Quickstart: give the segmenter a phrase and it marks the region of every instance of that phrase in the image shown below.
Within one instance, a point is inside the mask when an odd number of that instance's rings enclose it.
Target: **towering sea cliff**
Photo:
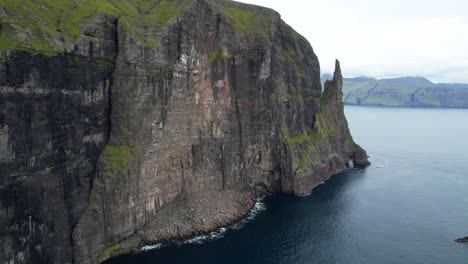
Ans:
[[[265,193],[284,192],[307,196],[315,185],[346,168],[349,159],[359,164],[367,164],[366,152],[353,142],[343,111],[341,70],[337,61],[334,79],[326,82],[322,93],[318,60],[309,43],[281,20],[279,14],[270,9],[228,1],[191,0],[183,1],[88,1],[0,1],[0,263],[96,263],[148,243],[184,237],[211,230],[240,218],[251,208],[257,196]]]

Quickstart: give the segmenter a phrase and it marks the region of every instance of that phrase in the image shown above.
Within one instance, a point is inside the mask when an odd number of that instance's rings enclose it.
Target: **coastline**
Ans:
[[[414,109],[432,109],[436,110],[438,109],[442,110],[453,109],[467,110],[468,108],[468,107],[454,107],[434,106],[421,106],[401,105],[393,105],[373,104],[362,104],[344,103],[344,106],[366,107],[371,108],[386,108],[393,109],[391,108]]]
[[[156,249],[158,244],[165,245],[172,245],[185,242],[200,236],[207,236],[223,228],[226,228],[247,219],[257,203],[259,198],[253,192],[239,191],[214,191],[203,193],[188,194],[177,199],[164,207],[147,226],[130,237],[110,247],[119,248],[111,254],[101,257],[101,264],[109,259],[131,253],[136,254],[142,252],[143,247],[149,247],[154,246]]]
[[[148,226],[131,237],[117,244],[119,251],[105,259],[101,262],[126,254],[138,254],[147,251],[156,250],[168,246],[188,244],[194,243],[197,244],[222,238],[227,231],[240,229],[247,223],[253,220],[258,214],[265,209],[262,201],[267,196],[275,194],[257,195],[252,192],[220,191],[215,191],[210,193],[200,194],[192,194],[177,200],[172,203],[167,205]],[[324,183],[338,174],[348,171],[364,169],[367,165],[358,165],[354,168],[348,168],[332,173],[323,180],[312,187],[310,192],[307,196],[318,186]],[[190,201],[198,201],[197,206],[199,208],[190,207]],[[187,215],[192,213],[196,210],[198,210],[188,222],[183,220],[188,220]],[[218,206],[223,206],[223,209],[217,211],[212,209],[213,207],[219,209]],[[185,228],[181,228],[183,224]]]
[[[137,253],[159,249],[164,247],[176,245],[195,244],[202,244],[208,241],[211,241],[223,238],[225,233],[232,231],[238,230],[244,227],[248,223],[254,220],[258,214],[266,209],[263,201],[266,196],[261,196],[256,199],[254,206],[247,212],[247,214],[238,219],[234,221],[230,224],[226,226],[219,227],[215,230],[211,232],[187,238],[183,240],[179,240],[171,241],[160,242],[156,244],[148,245],[143,246],[142,248],[135,252]]]

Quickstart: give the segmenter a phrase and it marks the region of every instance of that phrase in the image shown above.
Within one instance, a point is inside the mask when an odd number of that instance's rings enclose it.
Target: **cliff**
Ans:
[[[468,85],[464,84],[434,83],[422,77],[405,77],[390,79],[378,79],[372,78],[359,77],[355,78],[345,78],[343,87],[344,97],[344,103],[351,105],[366,105],[389,106],[414,107],[468,108]]]
[[[308,195],[315,186],[332,175],[346,169],[349,159],[358,164],[367,164],[367,154],[352,140],[343,111],[341,70],[337,61],[333,80],[327,82],[322,94],[318,60],[309,43],[281,20],[279,14],[270,9],[228,1],[87,1],[17,1],[1,0],[0,5],[0,229],[0,263],[97,263],[149,243],[178,238],[209,231],[238,219],[247,213],[258,195],[279,192]]]

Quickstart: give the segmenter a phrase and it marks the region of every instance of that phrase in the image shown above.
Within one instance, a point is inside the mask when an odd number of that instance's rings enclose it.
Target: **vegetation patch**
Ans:
[[[302,143],[310,141],[318,141],[316,140],[320,139],[320,134],[316,131],[312,131],[311,133],[303,134],[293,137],[289,137],[283,138],[283,142],[290,144],[293,143]]]
[[[164,28],[170,20],[178,16],[189,6],[192,1],[186,0],[171,1],[167,0],[157,1],[133,0],[45,0],[38,1],[34,0],[1,0],[0,7],[4,10],[6,15],[0,18],[1,25],[0,32],[0,50],[20,50],[41,53],[47,55],[54,55],[64,52],[64,47],[71,47],[75,41],[81,34],[81,27],[85,21],[99,13],[103,13],[119,19],[123,26],[143,44],[155,44],[155,40],[151,41],[146,39],[147,32]]]
[[[225,53],[224,48],[220,47],[221,48],[218,48],[217,52],[211,57],[210,62],[212,63],[216,63],[227,58],[227,57]]]
[[[16,172],[12,172],[14,173],[10,173],[9,176],[12,177],[17,177],[24,176],[28,175],[28,173]]]
[[[320,108],[323,109],[327,106],[329,102],[329,98],[325,97],[326,96],[321,96],[319,100]]]
[[[130,165],[134,158],[134,147],[130,146],[115,146],[107,145],[103,153],[103,161],[105,166],[109,171],[112,175],[116,175],[117,173],[126,171],[129,169]]]
[[[48,174],[52,174],[52,173],[54,169],[54,167],[48,167],[45,169],[45,173]]]
[[[305,149],[302,151],[299,162],[298,167],[298,171],[303,171],[305,168],[305,164],[310,158],[311,154],[316,153],[317,153],[316,146],[323,138],[324,135],[318,131],[312,131],[309,133],[303,134],[293,137],[288,137],[283,139],[283,142],[290,144],[298,144],[305,145]]]
[[[275,45],[273,51],[274,58],[281,64],[284,64],[293,69],[291,71],[298,80],[310,77],[310,70],[304,71],[306,69],[313,69],[311,68],[319,69],[318,60],[310,48],[310,45],[307,40],[296,32],[285,23],[282,21],[278,23],[278,29],[282,36],[280,45]]]
[[[116,244],[109,247],[104,251],[100,258],[100,262],[102,262],[106,260],[119,254],[121,250],[121,249],[120,245]]]
[[[167,26],[169,22],[182,14],[189,6],[191,2],[187,0],[181,1],[163,1],[156,5],[153,6],[149,5],[155,1],[146,1],[140,0],[138,5],[137,15],[127,16],[123,16],[120,21],[125,28],[144,46],[152,47],[156,46],[157,42],[154,34],[146,34],[149,32],[155,32],[163,30]],[[147,8],[143,8],[146,4]]]
[[[306,149],[302,152],[298,166],[298,171],[305,171],[306,167],[305,166],[306,162],[310,160],[313,154],[318,154],[315,144],[307,144],[306,147]]]
[[[226,16],[232,21],[234,29],[237,31],[249,33],[254,32],[256,27],[256,17],[253,11],[250,10],[245,8],[231,7],[223,7],[223,11]]]
[[[185,5],[181,5],[176,2],[163,2],[159,4],[159,8],[156,10],[158,10],[154,15],[155,20],[159,23],[159,26],[163,26],[165,25],[172,19],[179,15],[187,6]]]
[[[276,13],[268,9],[247,4],[237,3],[233,1],[207,0],[214,8],[220,10],[228,22],[236,32],[245,33],[257,33],[258,41],[265,44],[271,44],[271,37],[269,33],[274,25],[275,25]]]
[[[336,125],[331,121],[326,118],[323,113],[318,113],[316,117],[316,121],[314,130],[306,132],[302,134],[293,137],[289,137],[283,138],[283,142],[289,144],[299,144],[304,146],[304,149],[301,153],[298,166],[298,171],[304,171],[306,168],[306,162],[310,160],[314,155],[318,155],[317,147],[333,137],[337,135]]]

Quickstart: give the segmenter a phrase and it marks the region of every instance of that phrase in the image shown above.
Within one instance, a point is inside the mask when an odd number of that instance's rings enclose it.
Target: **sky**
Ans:
[[[322,73],[332,73],[335,58],[340,60],[343,73],[345,77],[370,76],[379,78],[409,76],[423,76],[435,82],[451,82],[468,83],[468,0],[241,0],[239,1],[273,8],[281,14],[283,20],[308,39],[320,61]]]

